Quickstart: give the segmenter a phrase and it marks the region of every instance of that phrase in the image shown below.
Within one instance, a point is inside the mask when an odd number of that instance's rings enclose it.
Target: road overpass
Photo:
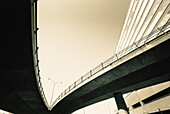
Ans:
[[[52,113],[65,114],[70,113],[76,110],[94,103],[113,97],[115,93],[124,93],[159,83],[170,80],[169,72],[170,54],[169,23],[169,19],[166,25],[137,42],[134,42],[130,47],[123,50],[124,55],[118,53],[111,58],[92,70],[86,75],[82,77],[74,83],[67,88],[58,98],[55,102],[52,107],[49,107],[44,94],[41,84],[39,72],[40,72],[38,62],[37,32],[36,11],[36,1],[30,0],[19,0],[17,1],[9,0],[7,1],[3,1],[3,21],[3,36],[5,37],[3,41],[2,54],[2,74],[0,77],[0,88],[1,92],[0,99],[0,108],[5,110],[19,114],[35,114],[39,113],[43,114]],[[50,112],[48,109],[53,108]]]
[[[47,114],[48,111],[42,99],[43,92],[42,88],[38,88],[38,85],[41,85],[41,82],[37,81],[38,77],[35,72],[37,71],[34,67],[35,65],[33,57],[35,58],[35,49],[33,49],[33,40],[36,36],[36,32],[33,28],[33,23],[35,19],[34,15],[35,13],[33,12],[36,5],[35,4],[33,0],[8,0],[10,1],[3,0],[2,3],[2,25],[1,44],[2,48],[1,49],[2,62],[1,67],[2,72],[0,78],[0,109],[1,109],[17,114]],[[42,95],[38,94],[42,92]],[[38,91],[40,90],[41,92]]]
[[[169,49],[170,51],[169,23],[168,26],[168,31],[159,35],[153,40],[147,39],[146,44],[141,39],[142,45],[140,43],[137,45],[135,43],[125,50],[130,50],[128,54],[122,55],[120,54],[125,52],[123,52],[117,54],[108,61],[111,61],[107,63],[108,66],[103,69],[99,68],[98,72],[91,75],[82,77],[78,80],[72,85],[70,86],[61,94],[53,105],[54,106],[52,110],[54,113],[58,111],[62,113],[70,113],[76,110],[100,101],[110,98],[114,97],[114,93],[125,93],[142,88],[149,86],[166,81],[169,81],[170,77],[169,67],[168,66],[170,62],[170,54]],[[116,56],[118,57],[117,60],[113,61]],[[93,73],[93,70],[88,73]],[[147,37],[143,38],[146,40]],[[77,83],[75,87],[73,86]],[[137,46],[136,48],[132,47]],[[121,55],[119,58],[119,54]],[[98,65],[101,66],[103,65]]]

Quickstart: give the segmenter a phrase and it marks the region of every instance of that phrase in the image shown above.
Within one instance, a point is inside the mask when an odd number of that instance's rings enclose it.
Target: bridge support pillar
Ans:
[[[129,114],[129,111],[126,105],[125,101],[121,92],[116,92],[118,93],[114,93],[115,100],[118,108],[119,114]]]

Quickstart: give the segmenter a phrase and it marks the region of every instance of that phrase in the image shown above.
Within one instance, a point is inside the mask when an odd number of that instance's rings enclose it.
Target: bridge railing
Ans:
[[[134,43],[130,45],[124,49],[119,52],[115,54],[111,57],[93,69],[89,72],[84,75],[79,79],[72,84],[66,89],[62,92],[54,102],[50,108],[50,110],[59,102],[65,97],[72,92],[81,84],[92,77],[97,73],[98,73],[104,69],[111,65],[120,59],[128,55],[134,51],[138,49],[140,49],[144,46],[160,38],[161,35],[169,33],[170,29],[170,20],[169,18],[165,25],[162,26],[158,28],[154,31],[153,31],[148,35],[144,37],[137,41],[133,42]]]
[[[31,4],[32,22],[32,45],[33,49],[34,67],[35,73],[37,81],[37,84],[39,92],[40,93],[44,103],[48,109],[49,110],[50,110],[60,101],[72,91],[74,91],[76,87],[77,87],[84,82],[87,81],[96,74],[111,65],[115,62],[129,54],[147,44],[161,37],[158,37],[164,34],[169,33],[170,27],[170,18],[166,23],[166,24],[152,32],[148,35],[135,42],[119,52],[115,54],[111,57],[94,68],[84,75],[79,79],[72,84],[66,89],[61,93],[51,106],[48,103],[44,93],[40,77],[39,61],[38,56],[38,48],[39,50],[37,43],[37,30],[38,32],[37,23],[37,0],[31,0]]]
[[[31,20],[32,30],[32,45],[33,57],[34,67],[36,79],[38,88],[38,90],[44,103],[48,110],[50,110],[50,107],[45,96],[42,85],[40,75],[39,63],[38,54],[38,50],[39,48],[37,42],[37,34],[38,30],[37,23],[37,0],[31,0],[31,16],[32,22]]]

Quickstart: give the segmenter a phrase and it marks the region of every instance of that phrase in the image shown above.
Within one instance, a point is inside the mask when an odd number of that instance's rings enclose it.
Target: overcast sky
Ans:
[[[38,15],[39,16],[38,21],[39,30],[38,39],[38,44],[40,48],[39,52],[41,81],[42,81],[44,90],[48,101],[50,102],[52,92],[53,82],[47,79],[49,78],[53,79],[55,82],[60,81],[64,84],[57,84],[55,89],[54,96],[54,101],[59,94],[71,84],[83,75],[88,72],[96,66],[110,57],[114,54],[118,41],[119,36],[130,4],[130,0],[39,0],[38,3],[39,8]]]

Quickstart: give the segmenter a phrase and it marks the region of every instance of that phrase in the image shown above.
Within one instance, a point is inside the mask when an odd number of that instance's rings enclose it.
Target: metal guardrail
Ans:
[[[32,45],[33,49],[34,67],[35,73],[37,81],[38,89],[40,93],[44,103],[48,109],[49,110],[50,110],[60,101],[72,91],[81,84],[92,77],[96,74],[103,70],[117,61],[133,52],[134,51],[141,48],[141,47],[146,45],[147,44],[161,37],[158,37],[162,35],[168,33],[169,33],[170,29],[170,18],[166,23],[166,24],[152,32],[148,35],[142,38],[138,41],[135,42],[119,52],[115,54],[111,57],[93,69],[89,71],[89,72],[84,75],[79,79],[72,84],[66,89],[61,93],[51,106],[49,105],[45,96],[40,78],[40,73],[38,56],[38,52],[37,37],[37,30],[38,32],[37,23],[37,0],[32,0],[31,2],[32,6],[31,6],[32,20],[32,29],[33,27],[32,34]]]
[[[73,90],[78,86],[84,82],[89,79],[93,76],[101,71],[114,63],[124,57],[128,55],[134,51],[138,49],[139,49],[147,44],[148,44],[157,39],[161,37],[158,37],[164,34],[168,34],[170,30],[170,20],[169,18],[165,25],[161,26],[163,27],[158,28],[154,31],[153,31],[148,35],[142,38],[138,41],[135,42],[119,52],[115,54],[111,57],[93,69],[89,72],[84,75],[79,79],[76,81],[61,93],[58,97],[50,107],[50,110],[60,101],[66,96]]]
[[[34,66],[35,74],[37,82],[38,89],[42,99],[44,103],[48,110],[50,110],[50,107],[45,96],[42,85],[40,75],[39,63],[38,56],[38,50],[39,48],[37,44],[37,30],[38,32],[37,23],[37,0],[31,0],[31,12],[32,16],[31,14],[32,18],[31,16],[32,22],[32,44],[33,56]]]

